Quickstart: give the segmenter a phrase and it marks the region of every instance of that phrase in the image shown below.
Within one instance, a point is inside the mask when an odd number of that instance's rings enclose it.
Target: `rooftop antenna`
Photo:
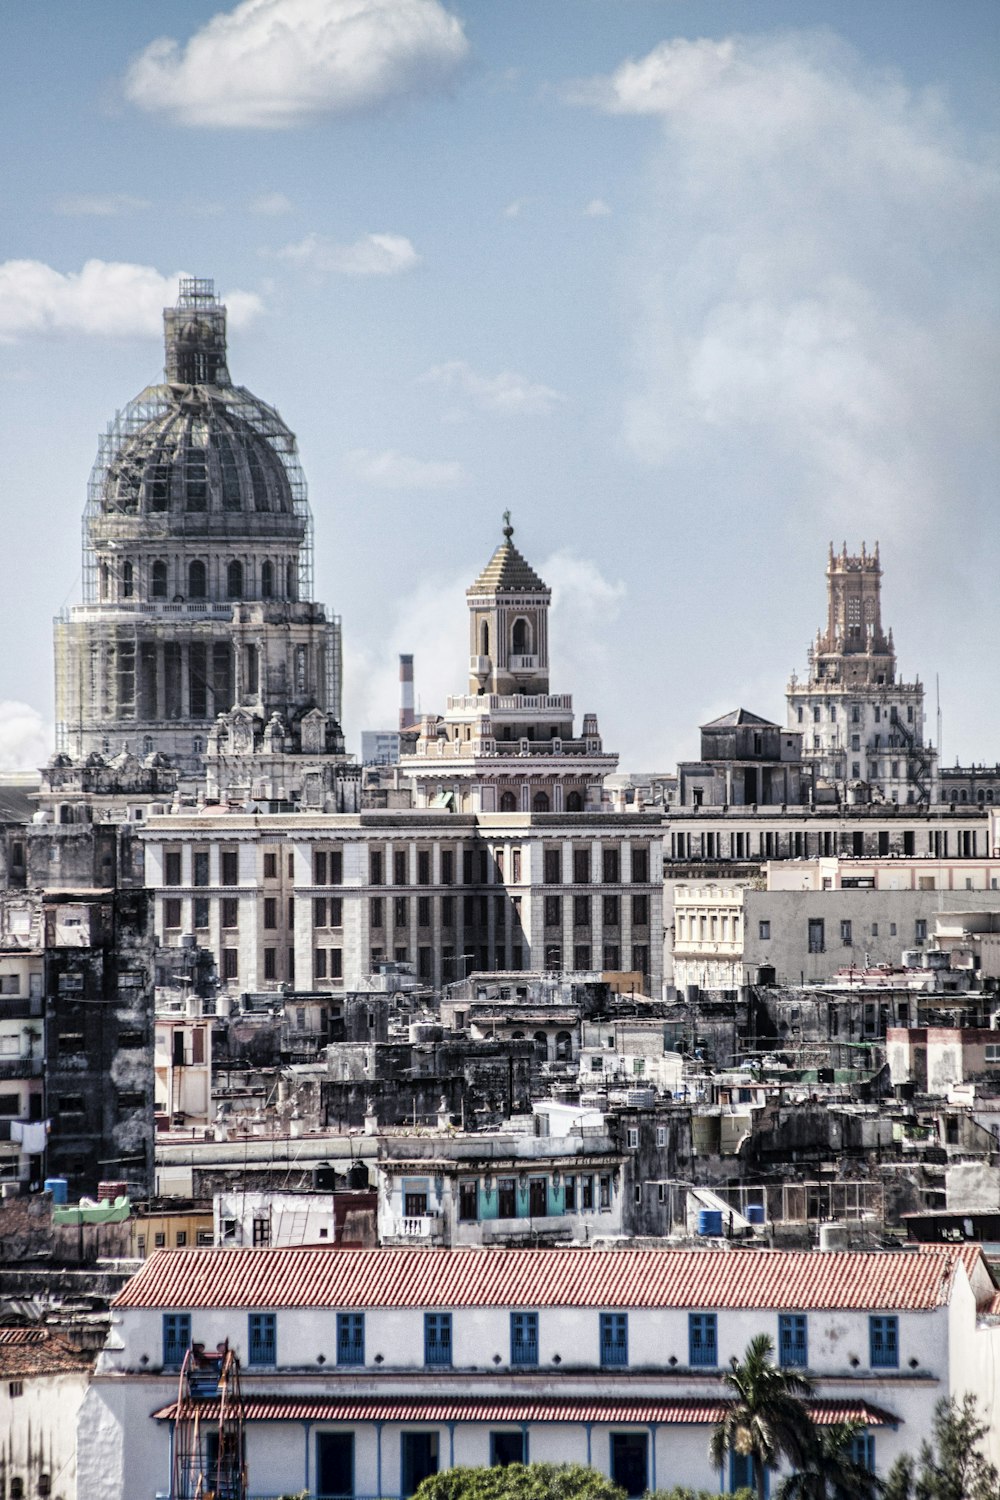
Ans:
[[[942,716],[940,700],[940,696],[939,673],[935,674],[937,708],[936,711],[936,724],[938,759],[938,765],[943,768],[944,763],[942,733]]]

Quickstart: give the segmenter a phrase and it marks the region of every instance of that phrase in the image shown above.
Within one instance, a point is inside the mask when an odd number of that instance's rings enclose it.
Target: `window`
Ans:
[[[873,1368],[898,1368],[899,1362],[898,1333],[898,1316],[871,1315],[869,1319],[870,1347],[870,1363]]]
[[[801,1314],[779,1314],[779,1335],[778,1342],[779,1364],[784,1368],[794,1367],[805,1368],[807,1364],[807,1317]]]
[[[179,886],[182,880],[181,869],[181,856],[180,851],[166,851],[164,858],[164,883],[169,886]]]
[[[499,1178],[498,1183],[498,1218],[512,1218],[517,1216],[516,1191],[516,1180],[512,1178]]]
[[[253,1217],[252,1230],[252,1239],[254,1247],[266,1247],[270,1245],[271,1239],[271,1224],[269,1215],[261,1215]]]
[[[364,1342],[364,1313],[337,1313],[337,1366],[363,1365],[365,1361]]]
[[[8,1383],[8,1392],[11,1399],[23,1396],[23,1382],[20,1380],[13,1380]]]
[[[561,898],[557,896],[545,896],[544,901],[544,919],[546,927],[559,927],[561,923]]]
[[[639,1131],[638,1127],[628,1127],[626,1133],[627,1145],[628,1149],[633,1150],[638,1149],[639,1143]]]
[[[647,895],[633,895],[632,900],[632,921],[634,926],[646,926],[649,921],[649,900]]]
[[[459,1188],[459,1222],[475,1222],[478,1218],[478,1184],[476,1180],[461,1182]]]
[[[600,1361],[602,1366],[623,1367],[628,1365],[628,1313],[600,1313]]]
[[[370,898],[370,924],[372,928],[381,929],[384,924],[384,907],[383,898],[379,897]]]
[[[635,846],[632,850],[631,871],[632,881],[638,883],[646,883],[649,879],[649,849],[645,846]]]
[[[235,981],[238,977],[238,950],[233,948],[225,948],[222,952],[222,980],[227,981]]]
[[[618,926],[620,918],[620,910],[619,897],[615,896],[604,896],[603,901],[603,926]]]
[[[850,920],[842,920],[840,923],[840,929],[841,941],[844,946],[852,946],[852,924]]]
[[[915,924],[915,941],[922,942],[926,940],[927,936],[927,923],[926,919],[916,919]]]
[[[490,1465],[495,1467],[527,1463],[526,1434],[520,1430],[502,1430],[490,1432]]]
[[[573,879],[575,884],[590,884],[590,848],[573,849]]]
[[[264,980],[273,981],[277,979],[277,961],[276,956],[277,950],[272,947],[264,948]]]
[[[227,565],[227,596],[231,599],[239,599],[243,594],[243,567],[241,562],[234,560]]]
[[[511,1365],[538,1365],[538,1312],[511,1312]]]
[[[813,953],[823,953],[825,949],[825,932],[823,919],[808,919],[808,952]]]
[[[556,847],[555,849],[545,849],[543,855],[543,880],[546,885],[556,885],[561,883],[561,851]]]
[[[167,570],[166,563],[162,561],[154,561],[151,570],[151,597],[156,598],[167,598]]]
[[[235,929],[238,924],[238,899],[226,897],[221,900],[221,925],[223,929]]]
[[[381,885],[384,881],[383,852],[379,850],[371,850],[369,856],[369,882],[373,885]]]
[[[617,883],[620,878],[619,850],[617,846],[605,846],[602,850],[602,879],[604,883]]]
[[[578,895],[573,898],[574,918],[574,926],[590,926],[590,897],[585,895]]]
[[[568,1213],[576,1211],[576,1178],[572,1176],[564,1177],[564,1211]]]
[[[599,1206],[600,1210],[605,1211],[610,1210],[611,1204],[611,1179],[609,1174],[600,1175],[599,1182]]]
[[[188,591],[190,599],[204,599],[207,594],[207,574],[205,562],[199,561],[194,561],[189,564],[188,575]]]
[[[162,1318],[163,1362],[164,1367],[179,1367],[191,1343],[191,1317],[189,1313],[165,1313]]]
[[[452,1315],[448,1313],[426,1313],[424,1317],[424,1348],[426,1365],[450,1365],[452,1361]]]
[[[875,1455],[875,1440],[874,1435],[867,1432],[857,1432],[852,1436],[848,1448],[848,1456],[850,1461],[862,1469],[872,1473],[876,1472]]]
[[[166,899],[163,904],[164,920],[164,930],[176,930],[181,927],[182,919],[182,905],[179,899]]]
[[[417,855],[417,883],[423,885],[430,884],[431,876],[431,862],[430,851],[426,850],[418,850]]]
[[[771,925],[769,920],[759,920],[758,927],[759,940],[764,941],[770,940],[771,934]]]
[[[431,918],[431,905],[430,898],[426,896],[421,896],[417,898],[417,919],[418,927],[425,928],[430,926]]]
[[[394,879],[394,883],[398,885],[406,884],[408,879],[407,866],[407,855],[405,851],[396,851],[393,857]]]
[[[717,1315],[709,1313],[690,1313],[689,1318],[689,1362],[690,1366],[714,1367],[717,1363]]]
[[[272,930],[277,927],[277,899],[274,897],[265,897],[263,904],[263,924],[265,929]]]
[[[276,1364],[276,1315],[272,1313],[250,1313],[248,1319],[248,1364],[257,1365],[272,1366]]]
[[[220,860],[220,878],[222,886],[235,886],[239,884],[238,860],[238,850],[222,850]]]
[[[610,1434],[610,1468],[612,1481],[621,1487],[629,1497],[642,1496],[649,1486],[648,1437],[646,1432],[615,1432]]]

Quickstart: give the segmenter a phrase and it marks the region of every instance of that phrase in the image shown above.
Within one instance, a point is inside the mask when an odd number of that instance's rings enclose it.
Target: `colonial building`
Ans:
[[[881,569],[877,542],[874,552],[849,557],[845,545],[839,555],[830,547],[827,571],[828,621],[809,653],[809,672],[805,682],[793,675],[787,691],[789,727],[802,732],[805,759],[813,765],[818,784],[826,781],[843,798],[921,804],[936,800],[937,752],[924,742],[924,691],[919,679],[909,684],[897,681],[895,650],[891,631],[884,632],[881,619]]]
[[[231,381],[226,364],[226,313],[208,280],[185,279],[175,308],[165,310],[165,381],[146,388],[108,425],[92,472],[84,520],[84,600],[55,623],[57,748],[77,760],[129,751],[138,758],[163,753],[188,772],[200,770],[213,734],[213,760],[228,750],[245,757],[256,743],[268,755],[295,747],[313,754],[344,751],[339,729],[341,681],[339,622],[312,599],[312,521],[294,436],[274,409]],[[275,744],[263,745],[266,725]]]
[[[470,663],[468,693],[449,697],[443,717],[424,717],[413,753],[400,755],[402,773],[415,789],[415,806],[448,806],[460,811],[492,813],[576,813],[601,810],[603,778],[617,768],[617,755],[604,752],[595,714],[585,713],[580,737],[574,731],[572,695],[549,692],[549,612],[551,592],[512,543],[513,528],[506,513],[502,542],[476,581],[468,589]]]
[[[731,1490],[749,1477],[739,1454],[722,1475],[708,1463],[708,1438],[725,1407],[720,1375],[759,1332],[771,1335],[780,1364],[804,1371],[814,1380],[813,1415],[818,1422],[857,1421],[857,1457],[882,1475],[928,1431],[939,1398],[975,1392],[994,1459],[998,1449],[996,1372],[999,1334],[994,1280],[977,1247],[927,1247],[907,1252],[797,1252],[761,1250],[265,1249],[166,1251],[146,1262],[113,1303],[114,1326],[78,1420],[79,1491],[113,1500],[171,1492],[171,1454],[192,1454],[196,1437],[206,1464],[219,1455],[210,1438],[240,1418],[255,1492],[407,1497],[426,1475],[455,1466],[531,1460],[580,1461],[614,1478],[632,1496],[667,1482]],[[241,1364],[242,1399],[235,1410],[232,1381],[224,1417],[211,1364],[202,1356],[178,1395],[178,1371],[193,1343],[209,1353],[228,1344]]]
[[[679,804],[686,807],[715,806],[720,807],[797,804],[810,801],[811,775],[803,775],[801,730],[781,730],[778,725],[741,708],[701,727],[701,761],[679,763]]]

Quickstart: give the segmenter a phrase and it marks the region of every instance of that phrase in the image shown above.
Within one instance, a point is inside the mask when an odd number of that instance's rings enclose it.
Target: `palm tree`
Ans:
[[[871,1470],[856,1461],[852,1453],[852,1444],[855,1437],[863,1429],[861,1424],[849,1422],[834,1425],[825,1429],[815,1429],[813,1447],[803,1466],[782,1482],[777,1493],[777,1500],[879,1500],[885,1490],[883,1484]]]
[[[728,1455],[734,1453],[750,1459],[758,1500],[765,1500],[766,1468],[787,1457],[797,1469],[803,1468],[815,1444],[815,1429],[804,1399],[812,1393],[812,1383],[794,1370],[778,1369],[772,1361],[774,1346],[768,1335],[760,1334],[751,1339],[741,1364],[734,1356],[731,1369],[722,1378],[733,1397],[712,1435],[708,1453],[713,1464],[721,1469]]]

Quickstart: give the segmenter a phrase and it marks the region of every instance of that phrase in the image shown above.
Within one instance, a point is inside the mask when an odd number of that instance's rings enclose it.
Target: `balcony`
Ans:
[[[508,660],[509,670],[513,672],[526,671],[533,671],[537,670],[538,664],[538,659],[536,655],[529,655],[522,654],[518,655],[511,655]]]
[[[38,1078],[42,1076],[43,1070],[43,1059],[32,1057],[21,1057],[17,1058],[0,1058],[0,1080],[12,1080]]]
[[[437,1233],[439,1225],[438,1216],[424,1215],[422,1216],[404,1216],[395,1222],[394,1234],[400,1237],[413,1240],[428,1239]]]
[[[23,1019],[40,1018],[43,1013],[43,1000],[41,996],[1,996],[0,1001],[0,1020],[7,1019]]]

